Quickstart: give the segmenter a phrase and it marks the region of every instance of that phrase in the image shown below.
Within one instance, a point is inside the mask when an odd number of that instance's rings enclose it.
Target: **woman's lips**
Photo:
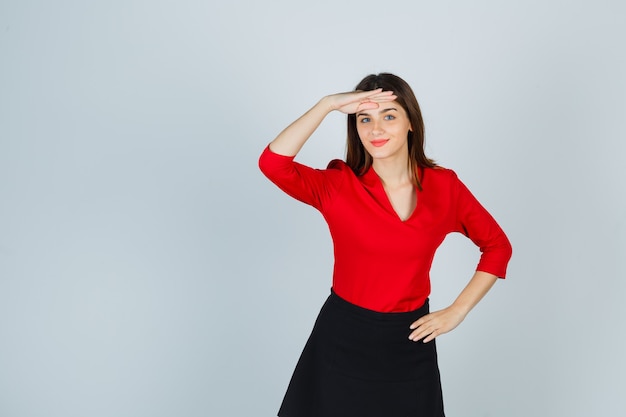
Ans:
[[[380,147],[386,144],[389,140],[390,139],[376,139],[378,140],[374,140],[370,141],[371,144],[376,147]]]

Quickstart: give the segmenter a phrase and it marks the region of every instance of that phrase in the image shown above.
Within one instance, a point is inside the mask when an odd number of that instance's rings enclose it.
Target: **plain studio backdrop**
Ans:
[[[324,95],[349,90],[366,74],[387,71],[403,76],[415,90],[425,117],[428,155],[457,173],[506,230],[515,249],[506,281],[500,281],[457,330],[438,339],[445,403],[448,416],[601,416],[626,414],[625,272],[626,40],[626,7],[622,1],[252,1],[2,1],[0,5],[0,416],[7,417],[275,416],[297,358],[331,285],[332,243],[321,214],[283,194],[260,174],[256,160],[267,143]],[[432,308],[448,306],[470,277],[479,257],[478,249],[461,235],[450,235],[439,250],[432,269]],[[318,168],[345,154],[345,116],[332,113],[307,144],[297,160]]]

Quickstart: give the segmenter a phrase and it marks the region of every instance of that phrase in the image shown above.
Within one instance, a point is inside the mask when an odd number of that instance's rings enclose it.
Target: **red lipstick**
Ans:
[[[380,147],[386,144],[389,140],[390,139],[378,139],[370,141],[371,144],[376,147]]]

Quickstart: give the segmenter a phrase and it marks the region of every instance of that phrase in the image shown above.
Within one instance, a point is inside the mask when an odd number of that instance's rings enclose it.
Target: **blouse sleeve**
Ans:
[[[476,270],[490,273],[501,278],[505,278],[507,266],[512,254],[512,247],[507,237],[499,225],[486,209],[482,206],[469,190],[455,175],[456,203],[456,231],[463,233],[479,247],[481,252],[481,257]]]
[[[339,161],[332,161],[329,165],[328,169],[322,170],[312,168],[294,161],[294,157],[276,154],[267,145],[259,159],[259,167],[265,176],[287,194],[296,199],[320,210],[333,198],[339,187],[343,177]]]

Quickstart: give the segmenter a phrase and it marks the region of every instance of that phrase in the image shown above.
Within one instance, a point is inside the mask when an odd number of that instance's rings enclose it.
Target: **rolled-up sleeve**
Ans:
[[[340,167],[337,161],[332,161],[327,169],[322,170],[312,168],[294,161],[294,157],[281,155],[274,152],[267,146],[262,153],[259,159],[259,167],[265,176],[287,194],[296,199],[320,210],[331,200],[341,184],[342,176]]]
[[[455,175],[456,213],[456,231],[464,234],[478,246],[481,252],[481,256],[476,270],[492,274],[505,279],[508,263],[512,255],[512,246],[507,236],[493,217],[480,203],[469,190]]]

